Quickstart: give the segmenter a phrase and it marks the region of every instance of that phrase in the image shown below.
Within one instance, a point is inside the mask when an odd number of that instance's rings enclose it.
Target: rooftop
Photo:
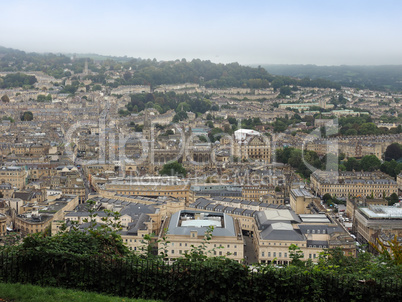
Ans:
[[[168,226],[169,234],[174,235],[190,235],[191,231],[197,231],[197,236],[203,236],[209,227],[212,226],[214,227],[212,235],[215,237],[218,236],[228,236],[233,237],[237,236],[236,232],[233,218],[228,215],[224,213],[198,211],[186,210],[182,210],[177,212],[172,215]]]
[[[360,212],[361,210],[368,218],[381,219],[386,219],[384,218],[393,219],[402,219],[402,209],[401,207],[389,206],[370,206],[366,208],[360,208]]]

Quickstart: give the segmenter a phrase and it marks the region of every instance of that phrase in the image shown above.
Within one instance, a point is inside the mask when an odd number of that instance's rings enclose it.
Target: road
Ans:
[[[257,257],[255,252],[252,238],[248,236],[244,236],[243,235],[245,244],[244,248],[244,252],[245,260],[246,264],[250,264],[257,263]]]

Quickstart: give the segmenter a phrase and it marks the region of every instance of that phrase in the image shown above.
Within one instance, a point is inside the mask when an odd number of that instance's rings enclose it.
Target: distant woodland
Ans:
[[[217,64],[197,59],[188,62],[184,59],[172,61],[161,61],[137,58],[104,56],[92,54],[84,55],[47,54],[30,53],[0,46],[0,71],[20,72],[25,71],[41,71],[58,79],[63,79],[83,72],[86,60],[89,69],[97,75],[88,76],[93,82],[114,87],[121,85],[148,85],[155,86],[164,84],[195,83],[208,87],[218,88],[239,87],[257,89],[272,87],[276,89],[297,85],[303,87],[334,88],[339,90],[341,86],[346,86],[364,89],[402,91],[402,65],[382,66],[327,66],[305,65],[266,65],[253,67],[241,65],[237,63],[223,64]],[[113,71],[124,72],[122,76],[112,83],[106,83],[106,71]],[[26,81],[16,81],[20,88],[25,85],[32,85],[32,80]],[[15,84],[7,85],[3,78],[2,88],[15,87]]]
[[[328,80],[339,84],[343,86],[353,87],[363,89],[365,88],[373,90],[383,90],[402,91],[402,65],[370,66],[348,66],[344,65],[338,66],[296,65],[262,65],[269,73],[276,75],[294,77],[302,79],[304,78],[319,79],[317,78]]]
[[[341,85],[324,79],[297,79],[281,76],[274,76],[261,67],[255,67],[243,66],[237,63],[223,64],[216,64],[209,61],[202,61],[198,59],[187,61],[185,59],[173,61],[160,61],[148,59],[133,58],[107,57],[92,55],[88,58],[83,58],[79,56],[72,57],[61,54],[49,54],[28,53],[18,50],[0,47],[0,71],[41,71],[58,79],[69,77],[77,73],[82,73],[87,60],[89,69],[97,75],[88,76],[93,82],[114,87],[121,85],[148,85],[155,86],[163,84],[196,83],[209,87],[219,88],[240,87],[255,89],[272,87],[278,89],[284,86],[297,85],[304,87],[334,88],[339,89]],[[112,83],[106,83],[106,71],[124,72],[122,76]]]

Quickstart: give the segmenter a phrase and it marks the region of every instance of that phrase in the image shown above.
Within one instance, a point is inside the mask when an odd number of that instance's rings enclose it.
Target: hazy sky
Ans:
[[[195,1],[109,0],[80,1],[72,0],[25,0],[0,0],[1,6],[0,45],[31,52],[96,53],[106,55],[128,56],[164,60],[185,58],[189,60],[196,58],[225,63],[237,61],[242,64],[284,64],[355,65],[402,64],[402,1],[376,0],[319,0],[315,1],[295,0],[236,1],[202,0]]]

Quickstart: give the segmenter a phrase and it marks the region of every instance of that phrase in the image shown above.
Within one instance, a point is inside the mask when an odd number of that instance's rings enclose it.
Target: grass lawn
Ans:
[[[56,302],[93,302],[91,301],[100,302],[138,302],[153,301],[155,300],[133,299],[111,296],[107,296],[89,292],[85,292],[67,289],[48,287],[42,287],[24,284],[10,284],[0,283],[0,302],[6,301],[9,302],[47,302],[51,301]]]

